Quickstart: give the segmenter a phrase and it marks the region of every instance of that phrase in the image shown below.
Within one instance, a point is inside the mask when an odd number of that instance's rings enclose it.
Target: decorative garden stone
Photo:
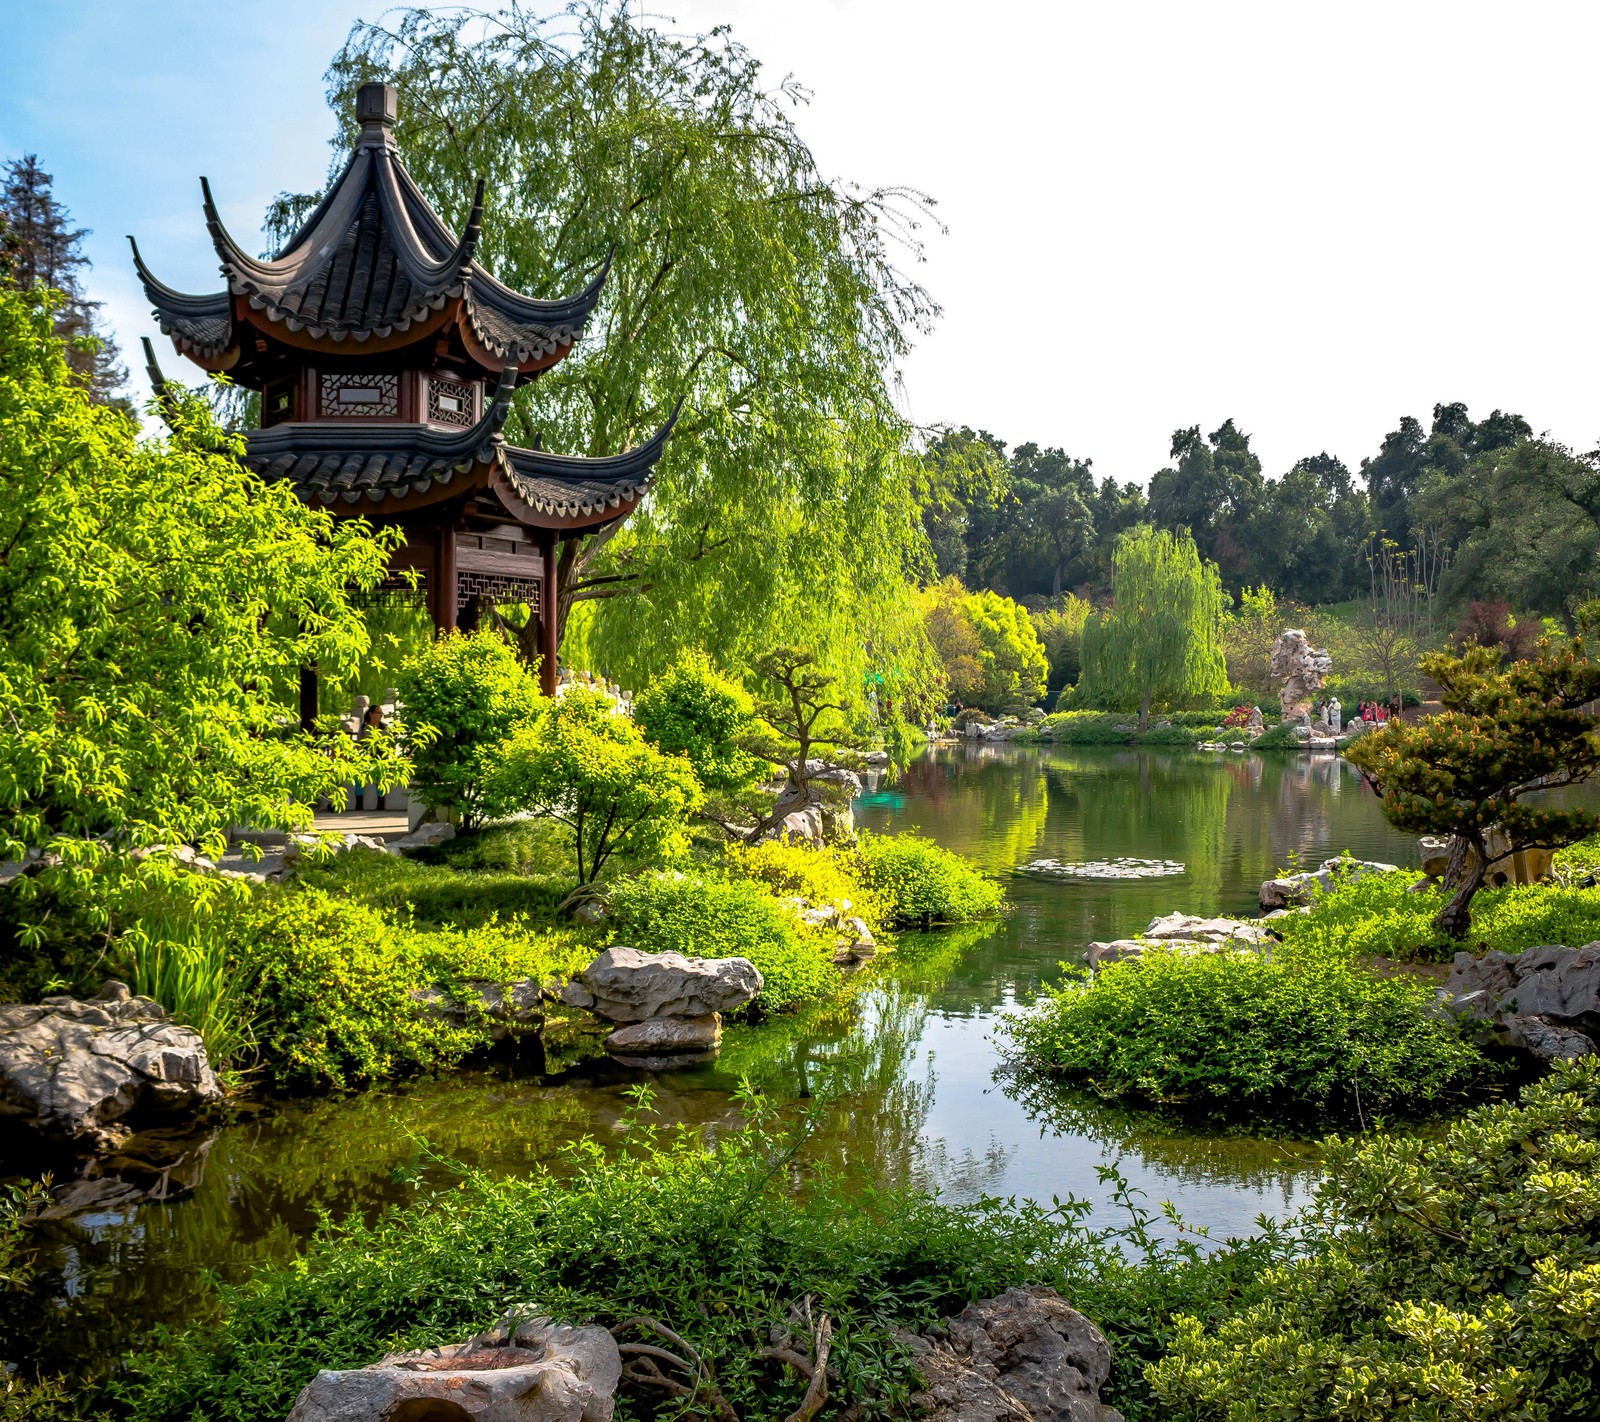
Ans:
[[[82,1001],[66,996],[48,997],[40,1003],[0,1007],[0,1114],[22,1119],[48,1137],[91,1149],[105,1149],[127,1138],[137,1121],[185,1114],[221,1100],[222,1094],[198,1031],[169,1021],[164,1010],[149,998],[132,996],[124,983],[110,981],[95,1000]]]
[[[1600,941],[1578,948],[1556,945],[1533,947],[1512,955],[1493,949],[1480,957],[1458,952],[1439,998],[1451,1012],[1478,1024],[1485,1036],[1503,1046],[1524,1052],[1543,1063],[1595,1054],[1600,1037]]]
[[[301,1392],[286,1422],[550,1422],[611,1422],[622,1365],[617,1343],[604,1327],[556,1327],[543,1318],[519,1322],[511,1319],[497,1331],[463,1343],[390,1355],[362,1369],[321,1371]]]
[[[524,979],[505,984],[484,980],[470,980],[463,983],[458,993],[452,995],[437,987],[416,990],[411,995],[423,1011],[458,1026],[469,1027],[486,1026],[491,1041],[499,1042],[508,1037],[539,1030],[544,1022],[542,982],[535,979]]]
[[[1098,1329],[1049,1287],[1012,1288],[1000,1297],[974,1302],[931,1338],[903,1334],[927,1389],[913,1398],[919,1416],[932,1422],[1122,1422],[1122,1414],[1099,1400],[1111,1369],[1111,1347]]]
[[[1217,917],[1207,918],[1175,912],[1153,920],[1140,937],[1090,942],[1086,956],[1087,965],[1093,970],[1110,963],[1140,957],[1152,947],[1161,947],[1187,953],[1255,951],[1275,937],[1262,922]]]
[[[1269,666],[1271,675],[1285,681],[1279,696],[1283,720],[1309,726],[1311,702],[1321,690],[1332,667],[1332,658],[1326,650],[1312,648],[1305,632],[1298,629],[1287,629],[1277,637],[1271,650]]]
[[[608,948],[564,990],[561,997],[570,1005],[587,1008],[597,1015],[617,1023],[641,1022],[654,1017],[696,1017],[733,1011],[749,1003],[763,987],[761,973],[745,958],[691,959],[676,953],[651,954],[620,945]]]
[[[1394,872],[1399,866],[1375,861],[1362,861],[1340,857],[1327,860],[1316,870],[1302,872],[1262,882],[1258,895],[1260,906],[1265,910],[1284,908],[1310,903],[1318,891],[1326,892],[1337,883],[1354,882],[1370,874]]]

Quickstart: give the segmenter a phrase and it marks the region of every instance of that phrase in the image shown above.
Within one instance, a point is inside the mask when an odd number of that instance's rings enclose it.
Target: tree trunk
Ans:
[[[1142,736],[1148,729],[1151,693],[1146,691],[1142,698],[1139,719],[1139,732]]]
[[[1470,902],[1485,878],[1487,856],[1483,844],[1473,842],[1465,836],[1458,836],[1452,849],[1446,880],[1455,884],[1455,892],[1436,920],[1438,926],[1451,937],[1457,940],[1465,939],[1470,927]],[[1468,859],[1462,846],[1468,846],[1476,852]]]
[[[1052,592],[1052,600],[1059,600],[1062,589],[1062,568],[1058,562],[1053,569]]]

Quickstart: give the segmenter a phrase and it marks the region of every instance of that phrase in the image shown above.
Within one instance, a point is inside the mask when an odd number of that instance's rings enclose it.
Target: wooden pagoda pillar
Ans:
[[[540,541],[544,570],[539,589],[539,646],[541,655],[540,674],[542,688],[546,696],[554,698],[558,685],[558,662],[559,628],[557,581],[557,541],[554,532],[549,532]]]

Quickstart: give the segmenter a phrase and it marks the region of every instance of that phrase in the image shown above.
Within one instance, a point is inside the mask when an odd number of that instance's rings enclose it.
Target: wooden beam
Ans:
[[[558,670],[559,614],[555,572],[556,568],[556,539],[552,533],[547,539],[542,550],[546,575],[540,585],[539,628],[541,662],[540,673],[542,687],[546,696],[555,697],[558,683]]]
[[[433,620],[437,631],[447,631],[456,628],[458,616],[457,593],[456,532],[453,519],[449,518],[436,529],[435,557],[434,562],[435,575],[432,580],[430,601]]]

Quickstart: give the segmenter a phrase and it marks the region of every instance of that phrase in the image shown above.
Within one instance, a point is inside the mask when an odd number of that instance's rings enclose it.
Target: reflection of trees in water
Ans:
[[[1188,1121],[1171,1113],[1130,1108],[1037,1074],[1002,1066],[995,1075],[1005,1094],[1018,1102],[1042,1128],[1058,1135],[1084,1136],[1101,1142],[1107,1154],[1136,1156],[1153,1172],[1188,1184],[1227,1183],[1252,1188],[1273,1187],[1288,1195],[1315,1171],[1321,1152],[1313,1142],[1220,1127],[1216,1121]]]
[[[893,817],[893,830],[916,826],[947,847],[972,857],[985,871],[1003,874],[1034,855],[1047,810],[1047,792],[1041,755],[1036,748],[992,744],[926,755],[908,767],[900,787],[908,794],[904,815]],[[867,823],[881,823],[867,816]]]

